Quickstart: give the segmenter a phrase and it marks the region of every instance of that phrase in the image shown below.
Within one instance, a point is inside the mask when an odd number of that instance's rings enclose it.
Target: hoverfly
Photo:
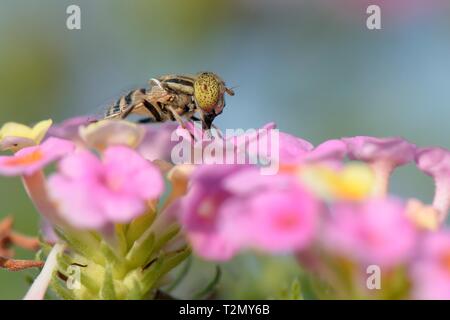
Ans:
[[[213,121],[215,117],[222,113],[225,106],[225,92],[233,97],[234,91],[226,86],[223,80],[215,74],[210,72],[203,72],[193,76],[185,75],[167,75],[156,78],[150,80],[148,89],[143,88],[132,91],[118,99],[116,103],[110,106],[107,110],[104,119],[123,119],[132,114],[140,115],[148,117],[138,121],[141,123],[152,122],[177,121],[183,126],[183,118],[201,121],[204,129],[210,129]]]

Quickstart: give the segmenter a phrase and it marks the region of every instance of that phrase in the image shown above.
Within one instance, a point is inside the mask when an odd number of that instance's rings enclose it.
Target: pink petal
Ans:
[[[56,138],[49,138],[40,145],[29,147],[22,149],[12,156],[4,156],[0,157],[0,174],[9,176],[24,175],[30,175],[43,168],[52,162],[73,151],[75,147],[73,143],[69,141]]]
[[[392,167],[400,166],[412,161],[414,158],[415,150],[415,146],[402,138],[380,138],[364,136],[358,136],[350,138],[343,138],[342,140],[347,146],[350,159],[370,162],[379,161],[383,161],[391,163]]]
[[[82,150],[74,154],[69,156],[63,159],[59,164],[59,170],[64,176],[68,178],[87,179],[95,179],[102,170],[102,166],[101,162],[95,155],[90,152],[86,150]]]
[[[308,162],[315,162],[328,163],[332,165],[339,165],[343,160],[347,153],[347,146],[343,141],[339,140],[328,140],[319,145],[309,152],[304,156],[303,161]]]
[[[96,184],[88,183],[81,184],[75,181],[72,181],[60,175],[53,175],[48,179],[48,184],[50,196],[56,204],[61,217],[69,224],[76,228],[83,229],[97,229],[106,224],[106,218],[103,213],[99,204],[104,199],[100,199],[99,194],[99,189]]]

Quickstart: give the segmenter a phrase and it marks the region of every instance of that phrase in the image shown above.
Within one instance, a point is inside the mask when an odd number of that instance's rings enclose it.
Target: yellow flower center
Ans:
[[[373,175],[369,167],[360,163],[349,163],[339,170],[325,165],[308,165],[298,169],[297,174],[304,183],[318,194],[324,197],[334,199],[359,200],[367,198],[371,194],[373,187]]]

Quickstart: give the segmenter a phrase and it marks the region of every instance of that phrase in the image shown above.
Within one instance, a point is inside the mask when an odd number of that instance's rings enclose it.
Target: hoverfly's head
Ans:
[[[203,72],[198,75],[194,83],[194,98],[198,107],[202,110],[204,114],[209,115],[214,115],[215,116],[221,113],[225,105],[224,93],[226,93],[232,96],[234,95],[234,91],[226,87],[224,81],[219,77],[213,73],[209,72]]]

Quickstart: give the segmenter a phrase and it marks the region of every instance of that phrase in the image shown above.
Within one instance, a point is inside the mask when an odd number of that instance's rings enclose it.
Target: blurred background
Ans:
[[[31,124],[40,120],[50,118],[57,122],[72,116],[97,113],[127,90],[146,85],[149,78],[168,73],[194,73],[205,70],[217,72],[236,92],[236,97],[228,97],[226,111],[215,121],[220,128],[257,128],[268,122],[275,121],[281,130],[297,135],[316,144],[328,139],[354,135],[401,136],[421,146],[438,145],[450,149],[450,2],[446,0],[314,0],[237,0],[233,1],[185,0],[87,0],[83,1],[49,0],[0,0],[0,123],[11,121]],[[269,258],[256,256],[241,257],[223,266],[223,276],[217,296],[224,298],[266,298],[289,287],[298,270],[288,257]],[[0,182],[0,218],[10,214],[15,216],[17,230],[36,235],[39,223],[37,214],[28,200],[19,180],[2,178]],[[415,196],[423,200],[430,200],[433,191],[431,179],[420,174],[410,165],[395,172],[392,190],[403,196]],[[27,287],[26,274],[0,271],[0,299],[17,299],[22,297]],[[182,297],[198,289],[214,276],[214,267],[197,260],[191,272],[194,276],[177,293]],[[379,4],[382,11],[382,30],[368,30],[366,26],[366,9],[369,4]],[[67,30],[66,25],[66,9],[71,3],[81,7],[81,30]],[[28,258],[29,254],[18,250],[18,258]]]

